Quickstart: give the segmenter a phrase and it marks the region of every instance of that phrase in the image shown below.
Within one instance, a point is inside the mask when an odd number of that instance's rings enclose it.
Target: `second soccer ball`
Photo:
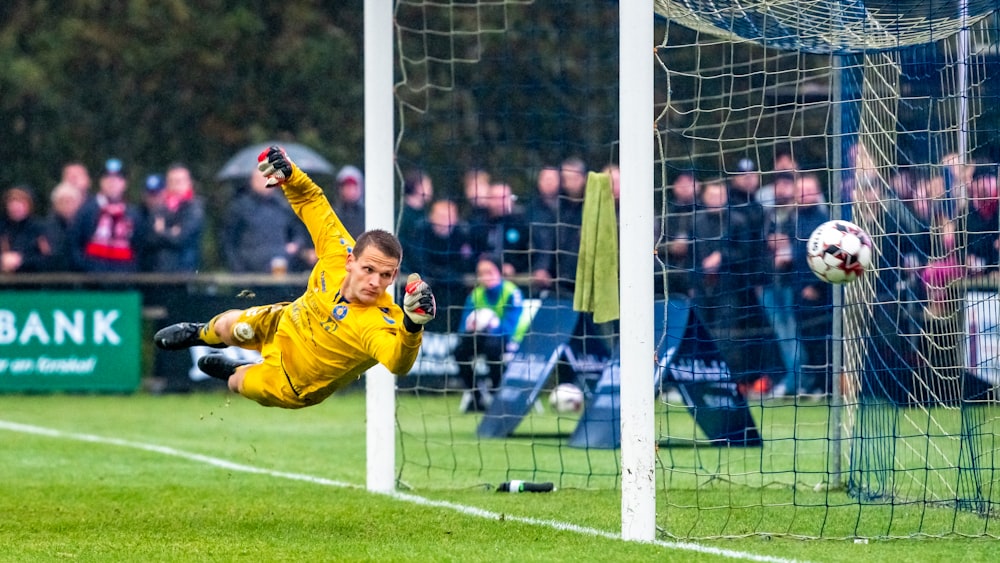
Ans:
[[[583,408],[584,398],[583,391],[576,385],[569,383],[564,383],[558,385],[551,393],[549,398],[550,406],[558,413],[562,414],[579,412]]]
[[[500,322],[499,318],[493,310],[488,308],[481,308],[473,311],[466,320],[466,331],[471,333],[474,332],[490,332],[499,326]]]

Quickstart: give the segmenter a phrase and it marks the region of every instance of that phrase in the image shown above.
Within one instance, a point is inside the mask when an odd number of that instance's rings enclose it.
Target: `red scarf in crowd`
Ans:
[[[100,208],[97,225],[90,239],[85,248],[85,253],[88,257],[112,261],[127,262],[133,260],[135,256],[131,241],[135,227],[132,220],[126,213],[127,208],[125,202],[111,202],[104,196],[99,194],[97,198]]]

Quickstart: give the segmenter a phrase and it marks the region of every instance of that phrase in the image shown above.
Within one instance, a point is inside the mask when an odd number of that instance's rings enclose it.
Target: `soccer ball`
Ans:
[[[559,384],[550,394],[549,399],[550,406],[558,413],[562,414],[579,412],[583,408],[584,398],[583,391],[576,385],[569,383]]]
[[[474,332],[488,332],[498,327],[500,323],[500,319],[492,309],[486,308],[481,308],[473,311],[466,320],[466,331],[471,333]]]
[[[807,243],[808,263],[814,274],[824,281],[835,284],[844,284],[853,282],[872,266],[872,242],[868,234],[855,224],[844,220],[831,220],[817,227],[811,235]]]

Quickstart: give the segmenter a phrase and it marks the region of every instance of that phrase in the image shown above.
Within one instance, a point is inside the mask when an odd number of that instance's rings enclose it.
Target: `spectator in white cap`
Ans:
[[[337,197],[334,207],[337,214],[348,231],[353,236],[358,236],[365,231],[364,182],[363,174],[357,167],[350,165],[345,165],[338,173],[336,177],[337,191]]]

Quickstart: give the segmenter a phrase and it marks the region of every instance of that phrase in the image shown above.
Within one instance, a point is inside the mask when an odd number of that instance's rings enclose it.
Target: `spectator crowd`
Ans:
[[[147,175],[138,202],[129,199],[129,173],[121,160],[112,157],[102,165],[95,182],[82,162],[65,163],[59,183],[49,191],[46,203],[39,200],[44,195],[23,184],[3,191],[5,211],[0,221],[4,273],[33,272],[197,272],[203,268],[202,245],[208,222],[206,205],[189,168],[180,162],[169,165],[164,173]],[[432,177],[422,169],[405,173],[397,231],[405,249],[403,272],[419,271],[432,281],[445,302],[461,304],[474,283],[477,258],[489,254],[501,260],[503,275],[524,286],[572,294],[587,169],[583,161],[572,157],[560,165],[543,166],[537,176],[537,194],[526,205],[519,201],[510,183],[492,178],[484,169],[469,169],[464,175],[460,198],[436,197]],[[267,189],[259,174],[248,172],[245,184],[237,188],[218,218],[220,261],[229,273],[266,273],[280,264],[289,271],[307,271],[315,262],[308,235],[279,190]],[[333,206],[349,231],[359,235],[364,229],[364,177],[361,169],[348,165],[340,168],[330,194]]]
[[[656,234],[659,293],[686,295],[721,349],[732,372],[759,391],[777,394],[828,393],[831,389],[832,288],[810,272],[805,243],[814,229],[833,215],[820,174],[802,169],[791,150],[777,150],[766,173],[750,158],[736,159],[727,174],[701,178],[695,171],[678,171],[671,176]],[[431,327],[440,331],[477,333],[469,324],[471,291],[480,286],[477,302],[488,303],[500,318],[524,297],[573,298],[588,166],[579,158],[572,157],[537,169],[531,195],[522,203],[509,183],[475,167],[464,172],[458,198],[437,196],[431,175],[419,169],[405,171],[396,228],[404,250],[401,275],[419,271],[435,290],[442,314]],[[206,208],[190,169],[180,162],[146,178],[140,203],[129,201],[126,168],[120,160],[111,157],[99,171],[95,189],[88,169],[80,162],[66,163],[59,182],[48,194],[47,214],[39,213],[39,194],[25,185],[3,191],[4,213],[0,221],[0,269],[5,274],[24,272],[198,272],[202,267],[201,245],[206,229]],[[873,164],[859,145],[850,151],[851,166],[838,190],[843,218],[877,200],[884,210],[875,221],[888,224],[887,231],[908,237],[892,252],[880,247],[878,268],[901,273],[887,288],[913,287],[914,298],[940,308],[947,300],[946,289],[959,274],[994,271],[1000,263],[997,167],[962,163],[953,154],[935,166],[902,169],[881,184],[872,180]],[[279,190],[268,189],[260,175],[248,173],[246,187],[237,191],[218,220],[221,261],[231,273],[308,271],[316,261],[310,238]],[[357,237],[364,229],[364,174],[356,166],[343,166],[336,177],[332,203],[348,230]],[[497,358],[508,349],[516,319],[506,319],[496,339],[478,344]],[[463,379],[469,377],[471,340],[463,339]],[[611,166],[614,196],[618,197],[617,169]],[[961,263],[953,249],[964,246]]]
[[[753,392],[780,395],[822,395],[832,392],[833,287],[813,274],[807,261],[807,241],[815,228],[833,218],[852,220],[871,230],[876,242],[868,322],[862,386],[868,391],[897,402],[915,401],[918,378],[931,379],[930,372],[961,365],[965,358],[947,357],[940,350],[948,345],[939,335],[956,329],[933,326],[936,319],[951,319],[964,298],[956,284],[960,277],[994,273],[1000,264],[1000,215],[996,164],[959,162],[957,155],[946,155],[940,163],[921,166],[899,166],[881,174],[861,144],[852,146],[841,182],[830,189],[839,190],[837,207],[828,202],[820,173],[803,169],[790,151],[777,150],[769,173],[762,173],[755,162],[747,157],[734,162],[728,175],[701,179],[692,171],[679,171],[672,179],[657,249],[667,286],[660,291],[687,295],[715,340],[724,343],[721,350],[732,372]],[[931,365],[936,357],[943,365]]]

